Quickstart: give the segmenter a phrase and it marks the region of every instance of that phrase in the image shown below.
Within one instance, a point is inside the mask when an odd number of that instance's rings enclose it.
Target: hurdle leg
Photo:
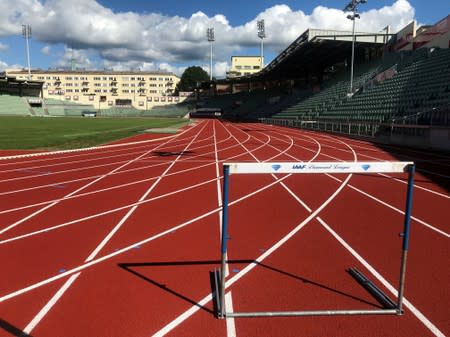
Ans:
[[[406,269],[407,258],[409,246],[410,228],[410,221],[412,209],[413,191],[414,181],[415,165],[408,165],[408,184],[407,191],[405,212],[404,223],[404,229],[402,235],[403,237],[402,254],[400,271],[399,288],[398,293],[397,314],[402,316],[403,312],[402,306],[403,302],[405,281]]]
[[[221,259],[220,281],[219,296],[219,308],[218,318],[224,318],[226,313],[225,312],[225,280],[227,248],[228,230],[228,209],[229,177],[229,166],[224,164],[223,171],[224,176],[223,181],[223,189],[222,222]]]

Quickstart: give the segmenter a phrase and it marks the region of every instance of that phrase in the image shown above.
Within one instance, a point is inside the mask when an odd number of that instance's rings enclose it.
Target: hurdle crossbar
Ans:
[[[214,271],[215,285],[214,299],[216,303],[217,318],[236,317],[263,317],[286,316],[325,316],[348,315],[403,315],[403,304],[407,257],[409,247],[411,216],[415,168],[415,164],[411,162],[385,162],[279,162],[251,163],[247,162],[237,163],[223,163],[223,193],[222,216],[221,259],[221,268]],[[408,180],[402,237],[402,255],[401,255],[397,302],[395,303],[385,295],[380,290],[355,268],[351,268],[349,272],[360,282],[370,283],[371,293],[378,297],[383,305],[384,309],[362,310],[329,310],[307,311],[227,312],[225,302],[226,277],[225,272],[227,265],[228,216],[229,192],[229,175],[234,174],[302,174],[326,173],[337,174],[347,174],[360,173],[364,174],[375,173],[408,173]]]

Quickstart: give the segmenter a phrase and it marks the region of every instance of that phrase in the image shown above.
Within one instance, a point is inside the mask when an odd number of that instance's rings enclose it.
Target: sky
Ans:
[[[232,56],[259,56],[261,40],[257,37],[257,21],[263,19],[265,23],[264,56],[266,65],[308,28],[351,30],[351,22],[342,10],[349,1],[321,0],[247,0],[243,1],[229,0],[14,0],[0,0],[0,70],[27,67],[26,44],[22,34],[22,24],[31,25],[30,54],[31,68],[42,69],[69,67],[73,64],[78,69],[100,70],[169,71],[179,75],[189,66],[200,66],[209,72],[210,45],[206,37],[206,28],[214,28],[215,38],[213,45],[213,76],[223,78],[230,66]],[[360,19],[356,27],[357,31],[378,32],[388,25],[396,32],[414,19],[419,25],[436,23],[450,13],[449,0],[369,0],[359,6]]]

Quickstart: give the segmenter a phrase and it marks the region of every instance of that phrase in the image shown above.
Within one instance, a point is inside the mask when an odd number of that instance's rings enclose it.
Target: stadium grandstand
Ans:
[[[188,112],[188,102],[183,102],[186,98],[168,96],[160,97],[152,94],[142,95],[135,99],[129,92],[124,95],[102,96],[94,94],[77,94],[80,96],[56,95],[49,95],[48,84],[44,79],[51,76],[42,76],[45,72],[37,72],[39,80],[26,80],[27,73],[24,69],[16,72],[7,72],[0,75],[0,115],[11,115],[57,117],[101,116],[110,117],[184,117]],[[101,84],[119,86],[121,82],[110,82],[108,77],[97,77],[92,78],[100,78]],[[68,80],[61,74],[70,74],[67,72],[56,73],[63,79],[59,85],[64,88]],[[145,83],[142,77],[136,77],[128,76],[129,80],[138,83]],[[154,86],[154,81],[161,81],[152,73],[150,86]],[[172,78],[168,76],[167,81],[173,84]],[[91,90],[86,85],[86,91]],[[166,80],[165,76],[160,79]],[[90,83],[87,79],[85,83]],[[69,83],[71,87],[74,83]],[[79,75],[80,71],[75,73]]]
[[[28,71],[24,69],[10,69],[0,76],[0,103],[4,108],[0,113],[14,115],[49,116],[67,117],[80,116],[137,117],[147,116],[152,117],[182,117],[188,113],[188,108],[185,102],[187,96],[173,96],[174,89],[179,80],[177,76],[169,72],[97,71],[67,70],[30,70],[32,80],[28,80]],[[3,95],[15,96],[15,98],[7,98]]]
[[[397,33],[391,33],[388,27],[377,33],[308,29],[295,40],[261,71],[244,76],[215,80],[199,84],[195,97],[195,108],[189,112],[192,118],[221,118],[234,121],[252,121],[345,134],[352,136],[376,138],[383,141],[449,150],[448,137],[450,122],[450,15],[433,25],[418,27],[414,20]],[[132,97],[106,97],[89,95],[86,101],[75,100],[75,96],[70,98],[54,99],[45,94],[49,87],[44,73],[40,73],[39,81],[27,81],[23,70],[15,75],[6,73],[0,76],[0,114],[43,116],[169,117],[181,117],[187,115],[190,105],[180,102],[186,98],[170,96],[146,96],[136,105]],[[56,76],[62,82],[82,78],[87,86],[96,81],[103,81],[102,85],[117,86],[120,81],[135,80],[138,87],[152,86],[161,79],[165,90],[170,90],[179,79],[170,74],[150,74],[148,79],[133,73],[106,74],[101,72],[75,77],[64,71]],[[354,46],[354,58],[351,53]]]
[[[309,29],[304,32],[260,72],[246,76],[204,83],[198,101],[200,117],[217,117],[212,114],[220,109],[220,118],[239,121],[259,121],[272,124],[346,134],[353,136],[376,138],[383,141],[449,150],[448,138],[450,123],[450,15],[431,26],[417,27],[415,20],[396,33],[390,33],[388,27],[382,32],[377,34],[360,32],[355,33],[354,74],[350,77],[350,65],[353,34],[349,32]],[[209,116],[204,112],[209,110],[213,113]]]

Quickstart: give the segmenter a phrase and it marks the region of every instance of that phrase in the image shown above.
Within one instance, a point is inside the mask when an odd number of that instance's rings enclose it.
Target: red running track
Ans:
[[[0,260],[2,264],[0,283],[0,336],[281,336],[444,336],[450,334],[449,222],[446,214],[450,204],[449,190],[433,181],[449,180],[450,156],[394,148],[388,152],[371,143],[318,133],[258,124],[230,124],[208,119],[186,128],[176,135],[142,136],[95,149],[0,158]],[[220,320],[214,317],[209,272],[219,266],[220,214],[222,182],[222,163],[226,161],[367,161],[396,160],[415,160],[419,166],[415,184],[411,243],[408,263],[403,316],[244,318]],[[406,185],[404,175],[375,175],[235,176],[230,177],[230,207],[229,274],[227,280],[227,302],[234,311],[353,309],[379,309],[379,304],[345,272],[354,265],[394,300],[398,281],[402,224]]]

